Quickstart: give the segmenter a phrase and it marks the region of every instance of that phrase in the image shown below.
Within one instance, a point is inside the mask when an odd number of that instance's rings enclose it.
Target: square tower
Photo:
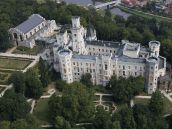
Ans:
[[[75,16],[73,17],[72,18],[72,27],[75,28],[80,28],[80,17],[76,16]]]

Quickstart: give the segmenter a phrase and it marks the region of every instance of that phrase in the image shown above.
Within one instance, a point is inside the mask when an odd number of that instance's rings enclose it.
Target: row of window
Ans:
[[[112,50],[104,49],[102,48],[101,50],[99,47],[98,51],[101,52],[114,53],[116,52]],[[89,51],[92,51],[90,50],[94,51],[97,49],[93,48],[90,48],[89,46]]]

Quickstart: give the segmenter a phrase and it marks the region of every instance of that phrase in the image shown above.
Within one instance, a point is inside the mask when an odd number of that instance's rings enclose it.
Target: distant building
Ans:
[[[71,83],[75,81],[79,81],[82,75],[86,73],[90,73],[92,77],[92,81],[94,84],[101,85],[105,86],[109,81],[112,75],[116,75],[118,77],[123,77],[127,78],[131,76],[135,77],[140,76],[145,77],[145,87],[148,93],[150,94],[156,91],[158,83],[158,77],[166,75],[166,58],[159,55],[160,47],[160,42],[156,41],[151,41],[148,48],[143,47],[138,43],[132,43],[128,41],[124,40],[121,42],[103,41],[97,40],[96,33],[94,29],[89,25],[88,29],[83,28],[80,24],[80,17],[73,17],[72,22],[71,33],[67,33],[67,31],[60,32],[56,37],[58,41],[54,44],[53,51],[53,57],[54,57],[53,61],[54,67],[56,71],[61,73],[61,78],[67,82],[67,83]]]
[[[47,20],[38,14],[33,14],[25,21],[16,27],[9,30],[10,38],[11,41],[13,45],[18,46],[23,46],[27,47],[32,48],[35,46],[35,41],[36,39],[41,37],[43,38],[51,36],[57,28],[57,26],[55,20]]]

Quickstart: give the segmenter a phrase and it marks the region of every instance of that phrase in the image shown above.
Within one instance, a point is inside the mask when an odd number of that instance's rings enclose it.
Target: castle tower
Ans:
[[[160,42],[158,41],[150,41],[149,43],[149,47],[151,51],[150,56],[153,56],[158,57],[159,56],[160,46]]]
[[[145,88],[149,95],[150,94],[151,94],[156,91],[157,87],[158,77],[158,58],[156,57],[149,57],[146,62],[146,66],[145,77]]]
[[[72,51],[68,49],[63,49],[58,52],[59,60],[59,64],[61,76],[62,80],[64,80],[68,83],[72,83],[73,81],[72,68],[72,64],[71,60],[72,56]]]
[[[78,53],[79,54],[85,54],[83,55],[87,54],[84,40],[85,31],[84,29],[80,24],[80,17],[73,17],[72,20],[72,30],[71,28],[72,36],[72,43],[73,51]]]

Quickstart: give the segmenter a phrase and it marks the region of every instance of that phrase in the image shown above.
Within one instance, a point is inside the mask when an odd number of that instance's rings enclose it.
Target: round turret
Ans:
[[[151,94],[156,91],[157,87],[158,73],[158,58],[156,57],[149,57],[146,62],[146,67],[145,76],[146,74],[145,79],[146,79],[145,82],[145,87],[148,93]]]
[[[63,49],[58,52],[59,60],[59,64],[60,68],[61,78],[67,82],[67,83],[71,83],[73,82],[72,69],[72,60],[71,62],[72,55],[72,51],[68,49]]]
[[[160,42],[158,41],[151,41],[149,42],[149,46],[151,53],[150,51],[150,56],[154,56],[158,57],[159,56],[160,46]]]

